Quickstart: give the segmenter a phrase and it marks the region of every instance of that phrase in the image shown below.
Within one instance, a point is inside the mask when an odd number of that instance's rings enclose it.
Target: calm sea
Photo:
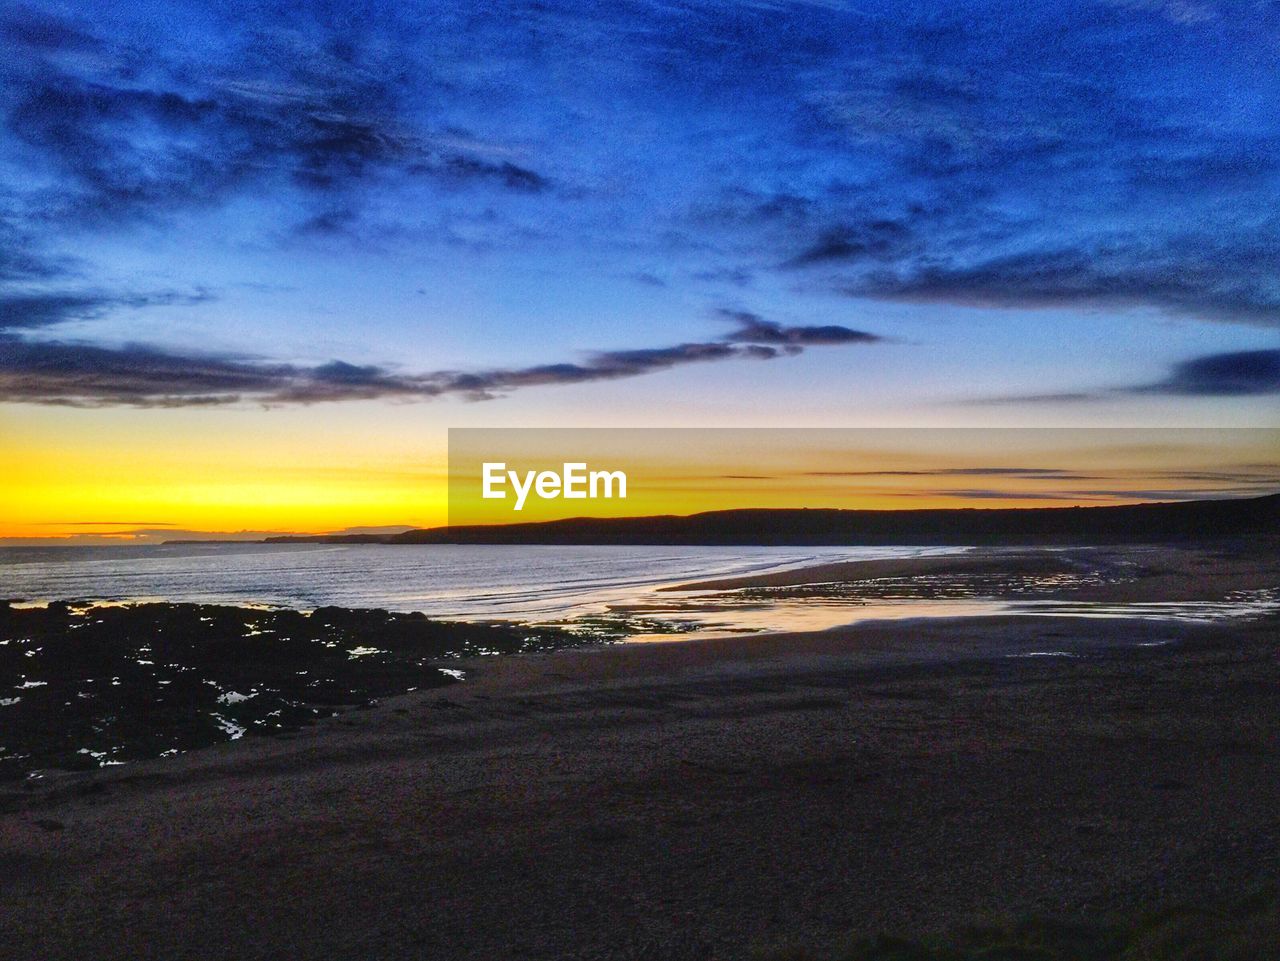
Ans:
[[[653,587],[716,576],[741,574],[843,560],[913,556],[948,552],[943,548],[832,548],[434,545],[388,546],[219,544],[202,545],[0,548],[0,596],[24,601],[73,600],[143,600],[272,605],[306,610],[328,605],[418,611],[441,618],[537,621],[582,616],[617,606],[653,602]]]

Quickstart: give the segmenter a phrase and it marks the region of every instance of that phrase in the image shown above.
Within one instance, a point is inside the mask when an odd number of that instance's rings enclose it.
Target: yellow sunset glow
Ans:
[[[201,410],[151,411],[24,408],[21,421],[10,410],[0,424],[0,538],[162,538],[245,532],[322,533],[350,528],[534,521],[560,517],[683,514],[730,508],[826,507],[884,509],[1063,506],[1127,503],[1198,493],[1215,470],[1225,492],[1258,493],[1275,472],[1277,431],[1143,432],[964,430],[740,431],[455,431],[473,446],[449,450],[446,431],[406,431],[404,411],[378,416],[333,407],[316,419],[315,411]],[[479,500],[479,461],[501,459],[522,470],[556,468],[569,459],[628,472],[630,487],[626,500],[532,500],[517,514],[505,503]],[[455,463],[451,490],[448,471],[451,452]],[[1223,466],[1237,466],[1228,484]]]

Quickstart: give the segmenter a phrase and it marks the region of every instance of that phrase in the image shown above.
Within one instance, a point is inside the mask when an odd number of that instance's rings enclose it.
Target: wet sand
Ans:
[[[737,959],[756,947],[791,941],[821,948],[853,931],[926,930],[1012,911],[1080,917],[1237,893],[1280,873],[1280,674],[1276,618],[1209,626],[1150,621],[1002,617],[860,625],[835,631],[599,648],[465,662],[469,683],[384,701],[287,738],[249,741],[10,790],[0,799],[0,958],[143,958]],[[1216,548],[1147,565],[1153,588],[1224,592],[1277,585],[1276,562],[1264,551],[1203,567]]]
[[[961,555],[841,562],[740,577],[707,580],[660,588],[661,592],[724,591],[791,588],[820,584],[843,584],[853,597],[859,587],[873,588],[878,580],[938,577],[997,579],[1064,577],[1068,582],[1060,588],[1042,591],[1045,598],[1113,603],[1218,600],[1230,592],[1266,589],[1277,587],[1277,564],[1270,559],[1280,553],[1280,540],[1268,538],[1246,543],[1218,544],[1177,547],[1091,547],[1054,550],[1036,549],[978,548]],[[1082,583],[1070,580],[1071,574],[1086,581]]]

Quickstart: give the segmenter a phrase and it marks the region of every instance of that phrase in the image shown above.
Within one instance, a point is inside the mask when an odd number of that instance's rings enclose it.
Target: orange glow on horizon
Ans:
[[[455,476],[450,490],[445,432],[426,433],[405,446],[403,425],[370,426],[369,419],[334,410],[318,432],[314,417],[287,410],[262,419],[260,411],[67,411],[52,409],[21,421],[0,420],[0,538],[152,542],[172,537],[326,533],[354,528],[431,527],[454,523],[508,523],[567,517],[684,514],[735,508],[834,508],[899,509],[1092,506],[1203,496],[1207,483],[1227,496],[1267,493],[1277,474],[1278,431],[1130,432],[1115,436],[1086,431],[851,430],[847,431],[599,431],[583,449],[583,431],[468,432],[482,447],[454,452]],[[523,469],[585,459],[595,468],[626,469],[631,482],[627,500],[531,500],[520,514],[477,502],[479,469],[467,459],[504,459]]]
[[[450,444],[449,520],[451,524],[517,523],[580,516],[612,517],[694,513],[741,508],[907,509],[1098,506],[1206,496],[1206,478],[1223,497],[1267,493],[1276,488],[1280,432],[1176,431],[865,429],[589,431],[577,430],[497,430],[454,431]],[[587,463],[590,470],[623,470],[628,476],[628,498],[573,500],[528,498],[518,513],[513,501],[481,498],[481,464],[500,461],[524,475],[529,470],[560,472],[565,462]]]
[[[447,489],[443,433],[409,446],[391,429],[382,434],[341,411],[319,426],[292,410],[264,419],[261,411],[154,411],[50,409],[0,421],[0,538],[130,538],[145,530],[144,540],[164,539],[151,529],[197,533],[276,532],[321,533],[353,526],[428,526],[445,522]]]

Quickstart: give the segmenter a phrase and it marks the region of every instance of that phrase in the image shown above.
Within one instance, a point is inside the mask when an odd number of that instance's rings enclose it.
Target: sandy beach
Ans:
[[[8,787],[0,816],[0,958],[159,958],[734,959],[794,943],[819,951],[859,931],[928,931],[1010,913],[1082,918],[1239,894],[1280,873],[1280,694],[1276,616],[1206,625],[1155,620],[1009,617],[869,623],[832,631],[605,647],[463,661],[467,683],[390,699],[286,737],[251,739],[175,757]],[[1278,583],[1273,552],[1159,551],[1121,558],[1143,573],[1124,590],[1148,598],[1221,597]],[[785,574],[774,586],[867,575],[865,569]]]

